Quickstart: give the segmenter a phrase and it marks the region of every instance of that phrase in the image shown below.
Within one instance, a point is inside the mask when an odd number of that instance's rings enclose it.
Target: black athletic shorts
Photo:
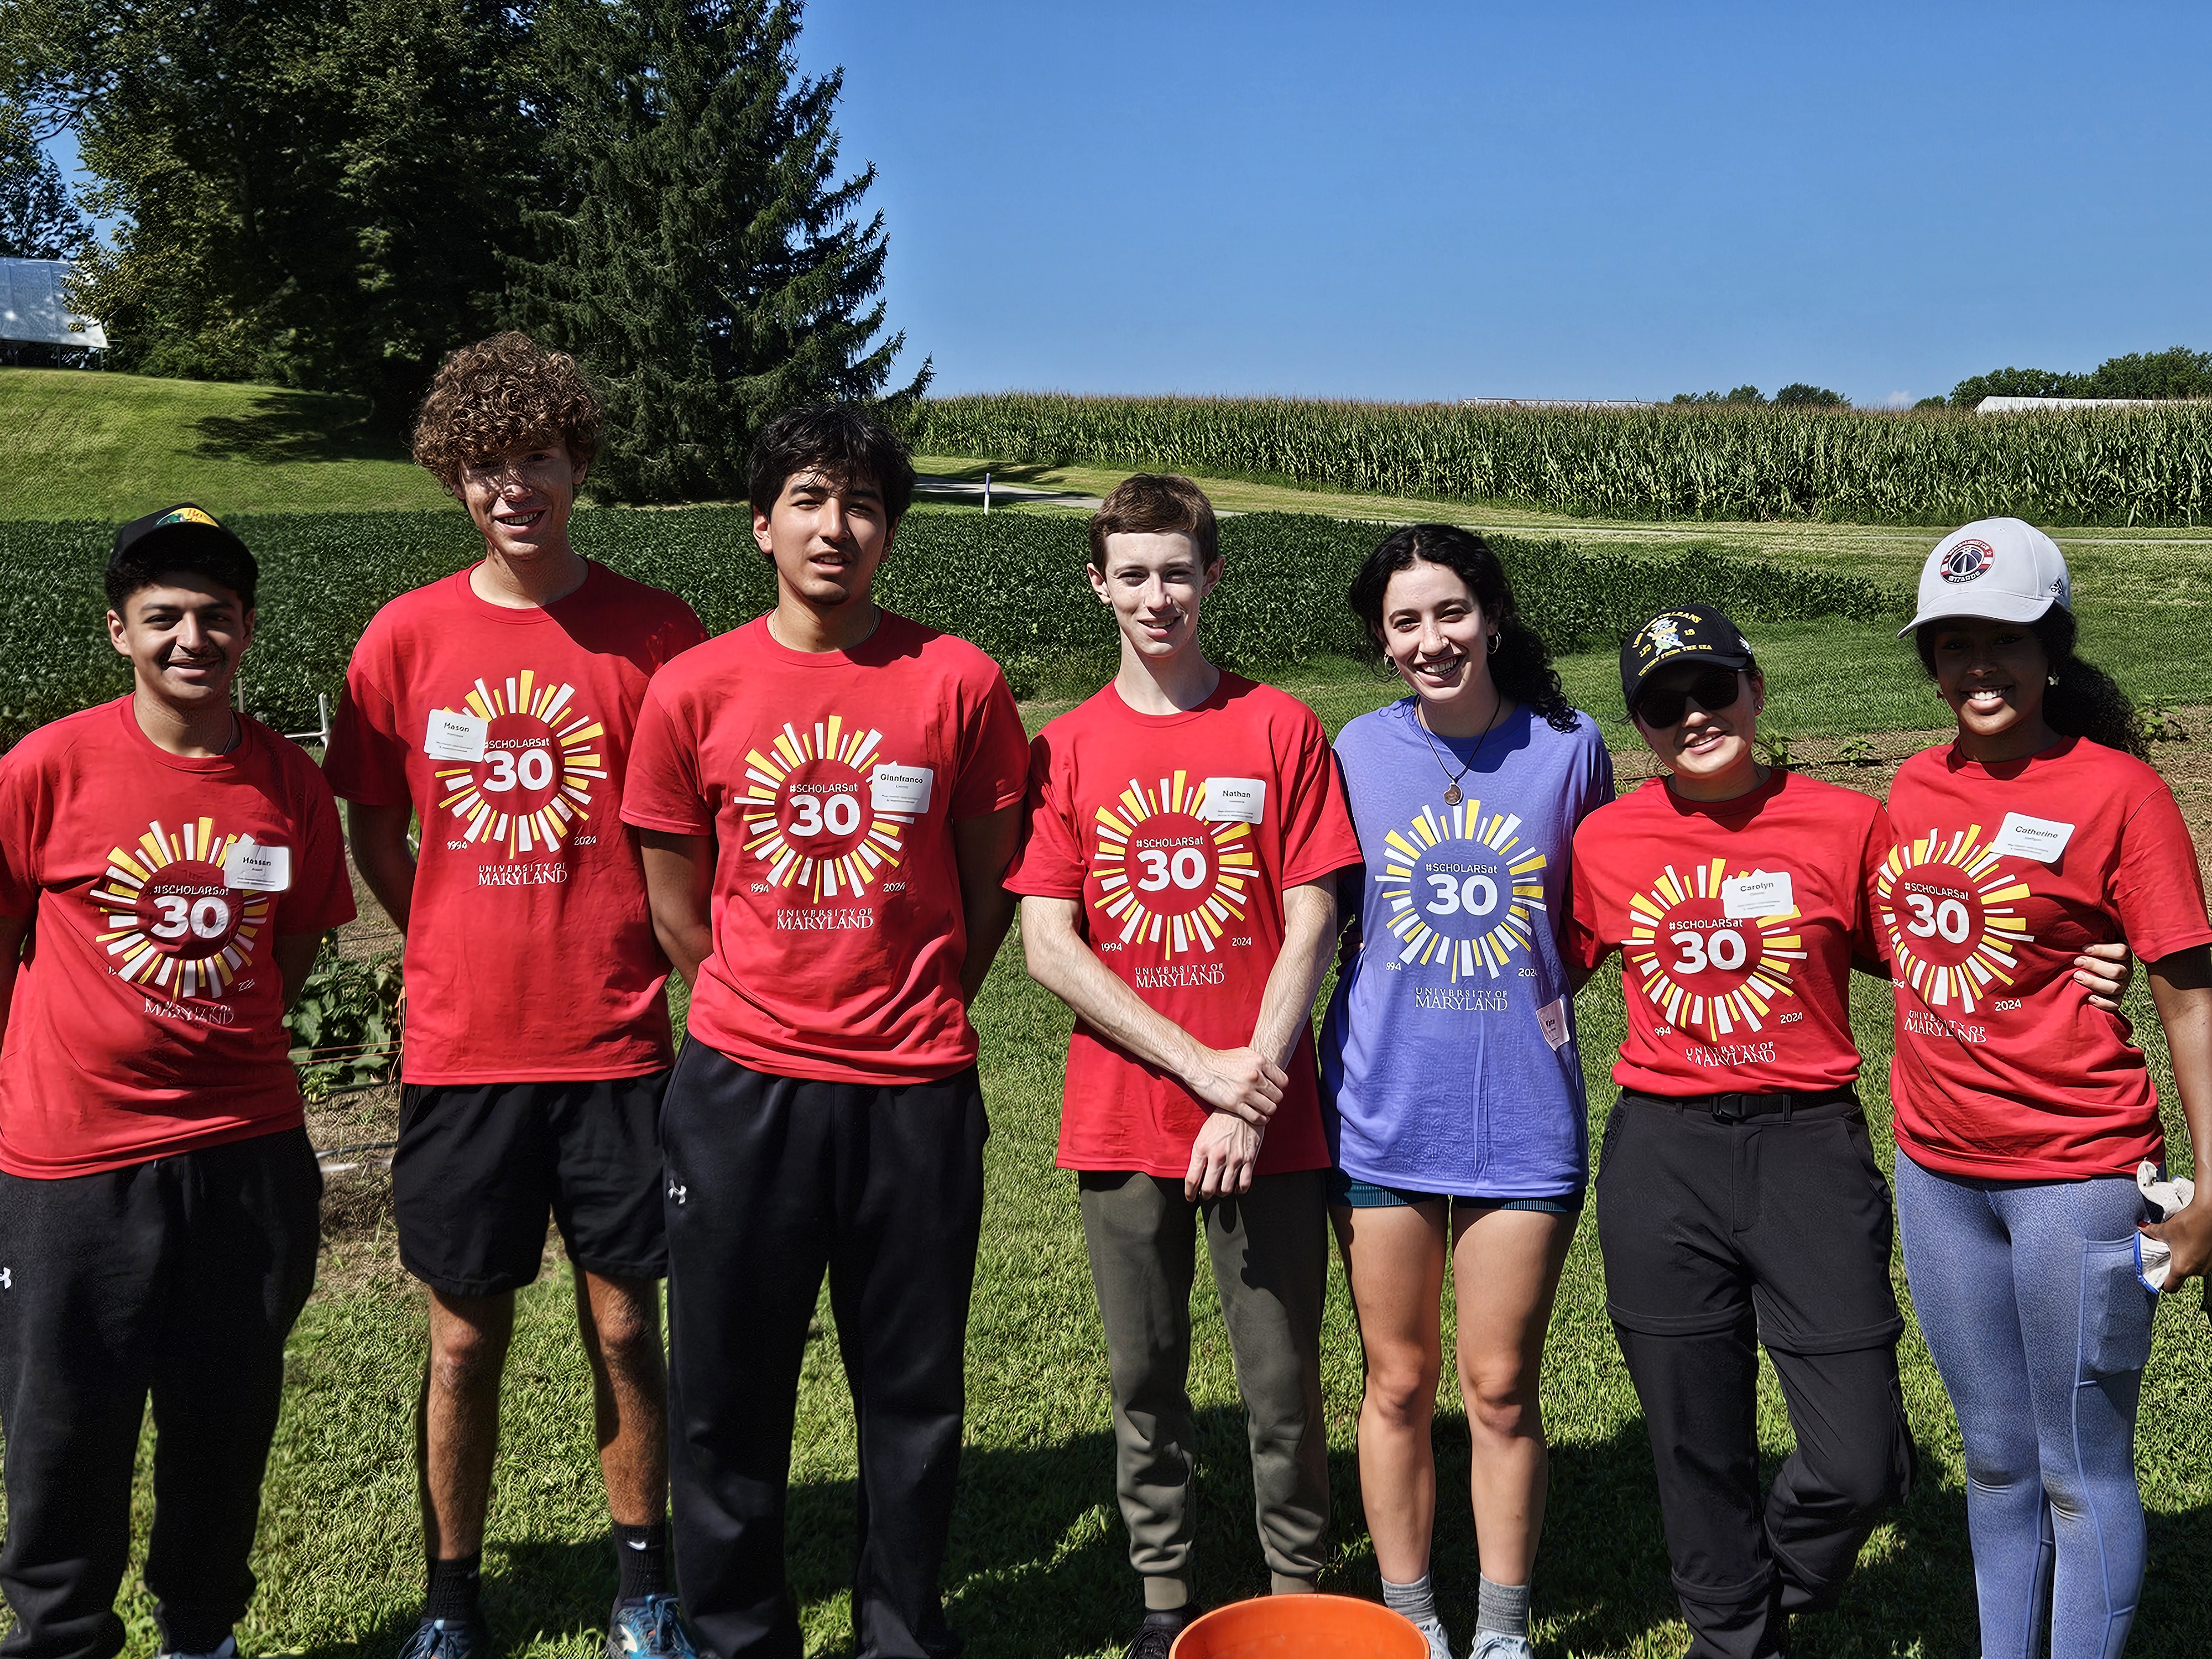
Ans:
[[[401,1261],[409,1272],[447,1296],[477,1296],[512,1291],[533,1281],[539,1272],[550,1210],[571,1261],[579,1268],[608,1277],[659,1279],[666,1273],[658,1115],[669,1072],[633,1078],[566,1082],[404,1085],[392,1174]]]

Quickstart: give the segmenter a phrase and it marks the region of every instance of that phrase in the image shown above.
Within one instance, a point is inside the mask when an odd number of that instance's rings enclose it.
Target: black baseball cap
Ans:
[[[258,578],[258,565],[242,541],[202,507],[187,501],[132,520],[116,531],[108,568],[113,568],[136,550],[142,557],[159,548],[196,546],[244,560],[248,570]]]
[[[1644,684],[1658,671],[1682,661],[1741,670],[1753,664],[1750,644],[1731,620],[1716,607],[1699,603],[1661,611],[1633,633],[1620,648],[1620,664],[1625,705],[1632,714]]]

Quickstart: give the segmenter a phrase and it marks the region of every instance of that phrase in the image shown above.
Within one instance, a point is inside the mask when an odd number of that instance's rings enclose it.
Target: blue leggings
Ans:
[[[2145,1529],[2131,1444],[2142,1370],[2149,1353],[2153,1296],[2135,1279],[2134,1228],[2145,1213],[2135,1183],[2121,1176],[2034,1183],[1968,1180],[1933,1173],[1899,1154],[1894,1182],[1907,1271],[1919,1322],[1960,1425],[1967,1478],[1967,1508],[1984,1659],[2033,1659],[2048,1613],[2051,1659],[2118,1659],[2128,1637],[2145,1567]]]

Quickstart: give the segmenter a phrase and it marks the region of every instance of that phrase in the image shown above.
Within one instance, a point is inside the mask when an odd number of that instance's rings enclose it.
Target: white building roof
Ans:
[[[1976,414],[1992,414],[2034,410],[2166,406],[2177,403],[2204,402],[2201,399],[2084,398],[2054,397],[2014,396],[1986,396],[1975,405]]]
[[[68,310],[64,290],[73,268],[68,261],[0,258],[0,339],[104,349],[109,343],[100,322]]]

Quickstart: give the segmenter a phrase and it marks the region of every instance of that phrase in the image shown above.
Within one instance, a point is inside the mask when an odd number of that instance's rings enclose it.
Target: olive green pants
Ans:
[[[1318,1347],[1328,1262],[1324,1172],[1317,1170],[1258,1176],[1249,1194],[1207,1202],[1187,1201],[1180,1181],[1137,1173],[1083,1173],[1079,1177],[1081,1218],[1109,1355],[1119,1504],[1131,1537],[1130,1562],[1144,1580],[1148,1607],[1172,1609],[1192,1599],[1196,1427],[1187,1388],[1196,1233],[1202,1225],[1248,1420],[1258,1534],[1276,1589],[1310,1588],[1322,1563],[1329,1501]]]

